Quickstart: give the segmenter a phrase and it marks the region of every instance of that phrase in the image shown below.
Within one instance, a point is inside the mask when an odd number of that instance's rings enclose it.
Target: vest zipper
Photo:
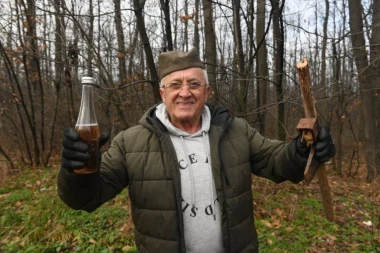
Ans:
[[[174,170],[172,170],[173,176],[173,182],[175,189],[176,187],[176,181],[178,184],[178,188],[179,189],[175,190],[176,196],[177,208],[179,219],[179,229],[180,234],[179,238],[180,252],[182,252],[182,248],[186,249],[185,248],[184,228],[183,217],[182,206],[182,202],[181,183],[180,172],[175,170],[179,166],[173,166]],[[178,159],[176,159],[176,153],[172,142],[170,139],[169,135],[165,134],[165,139],[169,139],[168,142],[171,147],[173,162],[175,164],[177,163]],[[180,200],[179,204],[178,205],[178,200]]]
[[[179,167],[176,165],[177,161],[174,146],[167,132],[160,129],[159,125],[156,120],[151,120],[152,125],[155,130],[155,133],[158,135],[159,139],[163,144],[163,146],[167,146],[171,148],[168,150],[172,153],[168,161],[172,161],[174,166],[169,166],[169,170],[170,170],[173,176],[173,183],[175,190],[175,195],[177,206],[177,210],[179,218],[179,233],[180,231],[179,239],[179,243],[180,251],[178,252],[183,252],[182,249],[185,249],[184,228],[183,220],[182,205],[181,181],[179,173],[180,172],[175,169]],[[181,202],[178,204],[178,200]]]
[[[220,146],[221,140],[229,126],[231,125],[233,121],[233,117],[230,117],[227,121],[224,128],[223,128],[219,138],[218,148],[219,150],[219,160],[220,170],[222,175],[222,185],[224,198],[223,205],[223,209],[226,214],[227,232],[227,238],[228,236],[227,245],[227,250],[228,252],[232,252],[231,245],[231,237],[229,227],[229,219],[227,213],[226,194],[226,187],[230,185],[230,183],[223,165],[221,155],[221,148]],[[224,177],[225,180],[223,180]]]
[[[231,116],[227,121],[225,127],[223,128],[221,133],[220,136],[218,148],[219,148],[219,161],[221,173],[225,180],[226,181],[226,185],[229,186],[230,184],[227,174],[224,167],[222,163],[221,155],[220,141],[221,139],[224,135],[226,131],[232,123],[233,122],[233,118]]]

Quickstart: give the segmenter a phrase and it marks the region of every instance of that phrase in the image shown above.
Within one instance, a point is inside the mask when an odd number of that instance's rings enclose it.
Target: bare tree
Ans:
[[[122,83],[126,77],[126,58],[125,41],[123,28],[120,4],[120,0],[114,0],[115,15],[114,20],[115,18],[116,32],[117,37],[118,51],[117,56],[119,64],[119,82]]]
[[[330,10],[329,5],[329,0],[325,0],[325,5],[326,5],[323,27],[323,36],[322,43],[321,62],[321,74],[320,85],[322,89],[322,95],[325,96],[326,96],[327,93],[326,88],[326,59],[327,41],[328,35],[327,31],[328,27],[329,14]]]
[[[170,9],[170,4],[169,6],[170,0],[160,0],[162,10],[164,14],[165,26],[165,36],[167,44],[167,48],[162,49],[165,51],[171,51],[174,49],[173,46],[172,33],[171,28]]]
[[[134,11],[136,18],[137,28],[139,32],[140,36],[141,39],[144,46],[144,50],[150,72],[151,77],[150,84],[151,82],[155,102],[159,102],[161,100],[159,92],[159,80],[158,76],[153,57],[153,55],[148,36],[147,36],[145,24],[142,10],[143,10],[145,4],[145,0],[140,1],[138,0],[133,0]]]
[[[278,107],[278,116],[277,120],[278,132],[278,138],[285,141],[286,133],[284,128],[285,120],[285,109],[283,88],[284,54],[284,39],[283,14],[283,10],[285,1],[275,0],[271,0],[273,11],[273,27],[274,49],[274,84],[276,87],[276,96]]]
[[[86,41],[87,43],[87,57],[88,57],[86,62],[87,72],[89,76],[93,76],[94,75],[92,65],[93,65],[92,60],[93,60],[93,56],[94,32],[94,15],[93,11],[94,7],[93,4],[93,0],[89,0],[89,9],[88,22],[86,22],[88,25],[88,32]]]
[[[199,37],[199,14],[200,0],[195,0],[194,6],[195,5],[194,21],[194,40],[193,45],[194,47],[199,49],[200,48]]]
[[[63,127],[74,126],[80,100],[79,76],[87,69],[99,77],[98,108],[99,122],[112,133],[137,123],[142,111],[160,101],[158,76],[155,62],[159,53],[166,50],[185,49],[190,45],[196,46],[203,55],[213,93],[213,102],[224,103],[233,113],[245,117],[251,124],[258,118],[260,131],[275,137],[271,130],[278,129],[277,138],[285,139],[285,129],[292,129],[302,113],[299,109],[300,96],[296,84],[295,63],[305,56],[311,58],[311,67],[314,83],[323,88],[318,105],[318,112],[332,127],[338,150],[336,168],[338,172],[347,156],[358,162],[358,140],[365,137],[365,151],[369,172],[368,181],[375,176],[378,167],[379,133],[378,129],[380,114],[379,96],[378,55],[380,42],[378,27],[378,4],[375,0],[372,5],[354,0],[316,3],[315,14],[301,20],[301,15],[289,15],[288,4],[295,4],[290,1],[273,0],[265,6],[265,1],[220,1],[198,0],[190,1],[166,0],[154,1],[136,0],[128,2],[113,0],[113,6],[101,0],[92,0],[87,2],[55,0],[8,1],[9,6],[0,7],[0,79],[1,122],[0,141],[12,141],[18,149],[17,160],[29,165],[47,164],[50,156],[58,153],[60,136]],[[349,22],[351,26],[352,51],[346,38]],[[346,3],[350,4],[350,23],[345,16],[347,10]],[[362,137],[358,127],[364,122],[366,126]],[[2,145],[3,152],[13,158],[6,145]],[[361,105],[363,113],[357,112]]]
[[[259,129],[261,133],[265,133],[265,112],[263,108],[267,103],[267,94],[269,74],[268,67],[267,50],[265,26],[266,22],[265,21],[266,11],[265,4],[265,0],[257,0],[257,9],[256,30],[257,56],[256,61],[257,89],[256,104],[259,109],[258,115],[259,125]]]
[[[373,94],[379,84],[378,67],[379,61],[380,34],[378,25],[380,22],[380,1],[375,1],[372,7],[372,11],[373,15],[372,20],[373,24],[372,29],[372,36],[370,39],[370,58],[368,58],[368,53],[366,50],[366,44],[364,34],[363,20],[362,17],[364,12],[362,4],[360,0],[349,0],[350,28],[353,51],[360,85],[361,105],[364,128],[364,148],[367,171],[368,171],[366,180],[370,182],[375,178],[373,177],[380,175],[379,148],[379,136],[377,123],[375,109],[375,98]]]
[[[204,24],[205,44],[205,52],[204,58],[207,70],[208,77],[210,85],[214,93],[214,97],[217,101],[218,99],[217,80],[217,48],[216,43],[217,39],[215,33],[213,11],[213,5],[212,1],[202,0],[204,20],[203,19]]]
[[[243,40],[241,28],[240,9],[241,9],[240,0],[238,0],[233,2],[233,16],[234,28],[233,35],[234,33],[235,51],[236,62],[238,73],[238,80],[239,88],[238,103],[239,107],[238,110],[243,116],[246,112],[248,88],[247,76],[245,72],[245,60],[243,48]]]

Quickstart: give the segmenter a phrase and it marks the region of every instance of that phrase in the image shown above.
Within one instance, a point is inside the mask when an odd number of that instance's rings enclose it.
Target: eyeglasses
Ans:
[[[164,88],[168,88],[169,90],[176,91],[183,89],[183,87],[185,84],[181,82],[172,82],[165,85]],[[200,82],[196,81],[192,81],[188,83],[187,84],[190,90],[194,90],[193,91],[201,89],[201,87],[204,85]]]

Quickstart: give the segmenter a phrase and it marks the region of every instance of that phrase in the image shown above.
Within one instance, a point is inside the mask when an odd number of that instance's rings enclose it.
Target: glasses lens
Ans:
[[[184,83],[178,82],[173,82],[168,84],[164,87],[166,87],[171,90],[178,90],[182,89],[185,85]],[[190,90],[197,90],[201,88],[202,87],[202,83],[195,81],[193,81],[187,84]]]

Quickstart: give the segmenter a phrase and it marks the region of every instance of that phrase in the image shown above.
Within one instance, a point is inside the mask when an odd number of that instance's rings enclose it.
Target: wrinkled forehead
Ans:
[[[200,68],[190,68],[186,69],[173,72],[167,75],[162,78],[162,81],[165,82],[181,81],[182,82],[187,81],[192,81],[196,80],[201,82],[205,82],[206,81],[205,79],[204,70]]]

